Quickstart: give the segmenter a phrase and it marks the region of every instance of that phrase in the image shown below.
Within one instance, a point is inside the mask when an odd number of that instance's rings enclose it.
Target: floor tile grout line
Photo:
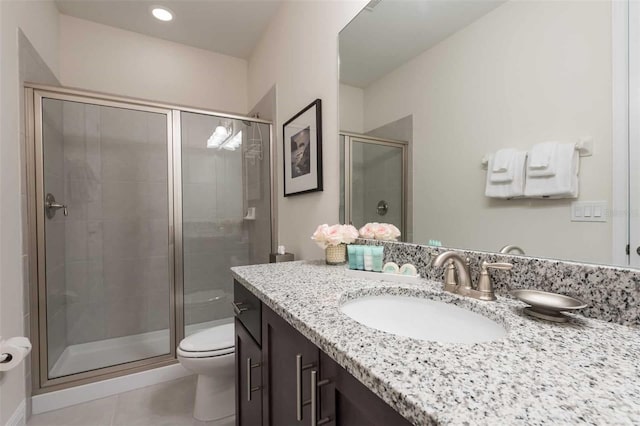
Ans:
[[[116,416],[118,408],[120,401],[120,394],[117,394],[116,397],[115,403],[113,407],[113,408],[109,425],[112,426],[114,426]]]

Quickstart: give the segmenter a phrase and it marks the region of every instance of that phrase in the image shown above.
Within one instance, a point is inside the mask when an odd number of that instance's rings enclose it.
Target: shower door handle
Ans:
[[[50,219],[54,218],[56,213],[58,209],[63,209],[63,215],[68,217],[68,211],[67,206],[56,202],[55,198],[52,193],[47,193],[45,200],[45,210],[46,216]]]
[[[384,200],[380,200],[377,205],[376,210],[377,214],[381,216],[383,216],[387,214],[389,208],[388,203]]]

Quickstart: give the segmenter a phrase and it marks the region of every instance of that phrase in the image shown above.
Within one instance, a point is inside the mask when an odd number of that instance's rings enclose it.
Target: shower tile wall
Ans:
[[[229,271],[230,266],[242,265],[249,263],[248,226],[243,219],[245,211],[244,199],[242,150],[229,151],[224,149],[207,148],[207,141],[220,121],[218,118],[199,114],[182,113],[183,240],[184,253],[185,325],[191,325],[231,317],[232,278]],[[243,131],[243,144],[246,140],[246,131]]]
[[[407,169],[407,177],[408,175],[406,193],[406,206],[407,210],[405,228],[406,234],[401,237],[403,241],[413,241],[413,186],[413,182],[411,178],[412,174],[412,161],[413,137],[413,116],[409,115],[402,118],[379,127],[368,132],[366,134],[374,137],[408,142],[407,150],[409,160],[406,165]]]
[[[66,290],[65,285],[65,238],[66,226],[63,214],[57,214],[53,219],[46,222],[47,232],[46,249],[51,255],[47,257],[46,265],[48,290],[47,297],[47,314],[49,350],[49,366],[50,368],[67,346]],[[44,153],[47,159],[44,164],[44,176],[47,183],[45,191],[61,196],[64,192],[64,147],[62,131],[63,127],[63,106],[61,102],[51,101],[51,105],[43,111],[43,133],[47,139],[48,143],[44,148]]]
[[[168,221],[166,123],[164,115],[76,103],[64,102],[64,165],[65,177],[64,200],[70,209],[66,222],[66,249],[64,253],[66,264],[67,344],[71,345],[169,328]]]
[[[352,182],[351,186],[352,194],[352,222],[356,227],[360,227],[369,222],[379,222],[392,223],[400,228],[402,221],[402,153],[401,149],[376,144],[353,141],[351,154],[352,174]],[[386,215],[382,216],[377,214],[377,205],[380,200],[386,201],[389,207]]]

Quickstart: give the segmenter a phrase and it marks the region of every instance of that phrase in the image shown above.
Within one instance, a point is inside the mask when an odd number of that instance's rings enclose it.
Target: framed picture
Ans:
[[[317,99],[306,107],[283,125],[284,175],[284,197],[323,190],[322,161],[321,100]]]

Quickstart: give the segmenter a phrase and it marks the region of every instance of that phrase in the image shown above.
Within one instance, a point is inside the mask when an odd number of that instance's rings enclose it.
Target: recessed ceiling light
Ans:
[[[171,21],[173,18],[173,13],[168,9],[164,7],[159,7],[155,6],[157,7],[153,7],[151,12],[154,17],[159,20],[164,21]]]

